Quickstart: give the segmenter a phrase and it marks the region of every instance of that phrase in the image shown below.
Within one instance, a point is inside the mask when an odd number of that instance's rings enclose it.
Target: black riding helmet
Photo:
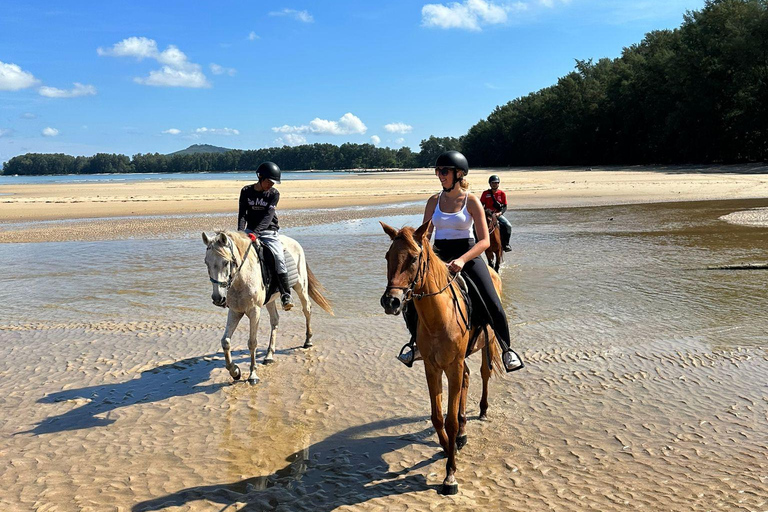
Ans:
[[[279,167],[273,162],[268,161],[261,164],[257,169],[257,173],[259,181],[267,179],[277,184],[281,183],[281,171]]]
[[[435,167],[450,167],[463,170],[466,176],[469,172],[468,162],[465,156],[460,152],[451,150],[443,153],[436,159]]]
[[[496,183],[500,183],[500,179],[498,175],[491,175],[488,180],[489,184]]]

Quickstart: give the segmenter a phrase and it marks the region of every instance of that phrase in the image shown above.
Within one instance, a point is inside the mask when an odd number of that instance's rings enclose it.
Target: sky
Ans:
[[[615,58],[650,31],[680,26],[685,11],[701,9],[705,0],[477,0],[437,3],[410,0],[238,1],[146,1],[116,2],[0,0],[0,163],[27,152],[91,155],[95,153],[170,153],[196,143],[243,149],[318,143],[365,143],[394,148],[408,146],[417,152],[420,141],[432,135],[458,137],[500,105],[553,84],[573,69],[575,59]]]

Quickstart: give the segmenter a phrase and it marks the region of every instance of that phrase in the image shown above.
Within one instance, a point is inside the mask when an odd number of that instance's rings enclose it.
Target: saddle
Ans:
[[[274,253],[259,242],[258,238],[252,241],[252,248],[256,253],[259,261],[266,290],[266,294],[267,300],[275,294],[279,292],[277,282],[278,282]],[[298,282],[299,277],[297,265],[293,257],[288,251],[284,250],[284,256],[287,270],[289,286],[292,287]]]

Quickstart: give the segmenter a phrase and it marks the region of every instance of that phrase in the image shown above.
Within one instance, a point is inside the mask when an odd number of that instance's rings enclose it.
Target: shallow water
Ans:
[[[0,477],[2,509],[122,510],[219,510],[228,506],[257,510],[429,510],[446,502],[460,510],[481,507],[509,510],[762,510],[768,508],[768,319],[768,272],[726,268],[768,261],[768,228],[734,224],[721,217],[768,205],[768,201],[722,201],[508,212],[514,227],[511,251],[502,270],[504,296],[517,347],[527,361],[527,369],[492,380],[490,423],[470,422],[470,442],[458,459],[459,496],[448,498],[435,494],[445,466],[428,420],[429,409],[422,369],[407,370],[393,359],[406,337],[402,319],[385,316],[377,302],[385,286],[385,253],[389,242],[377,220],[396,226],[419,224],[420,215],[395,215],[383,208],[380,216],[303,226],[296,223],[283,231],[301,242],[314,272],[329,292],[337,317],[314,310],[315,348],[303,351],[303,323],[299,314],[282,313],[276,365],[259,367],[260,385],[230,384],[218,347],[226,313],[212,306],[199,231],[168,239],[22,244],[0,244],[0,283],[1,425],[0,462],[8,469]],[[246,327],[243,323],[234,340],[237,358],[244,370]],[[478,377],[473,380],[468,414],[477,415]],[[260,348],[268,332],[262,324]]]

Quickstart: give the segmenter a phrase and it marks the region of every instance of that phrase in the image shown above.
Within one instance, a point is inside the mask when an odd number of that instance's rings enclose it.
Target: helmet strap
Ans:
[[[456,187],[457,181],[458,183],[457,176],[458,170],[454,168],[453,173],[453,180],[452,184],[450,188],[443,187],[443,191],[446,192],[450,192]]]

